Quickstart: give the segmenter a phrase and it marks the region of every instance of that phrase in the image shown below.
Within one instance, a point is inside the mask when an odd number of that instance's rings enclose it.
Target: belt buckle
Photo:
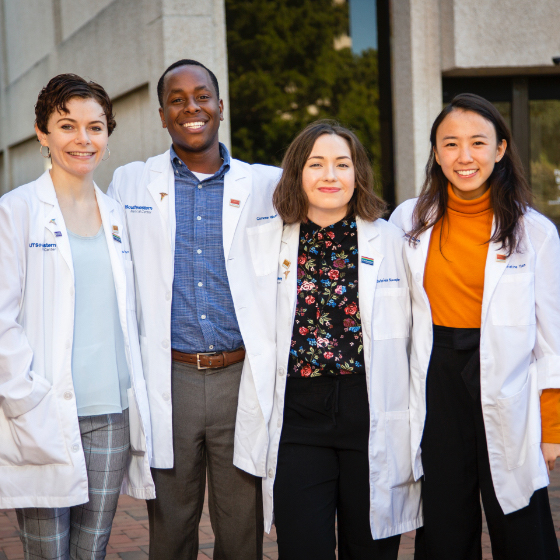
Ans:
[[[215,355],[218,353],[216,352],[208,352],[204,353],[198,353],[196,354],[197,358],[197,366],[198,370],[212,369],[212,367],[210,366],[201,366],[200,363],[200,356],[211,355]]]

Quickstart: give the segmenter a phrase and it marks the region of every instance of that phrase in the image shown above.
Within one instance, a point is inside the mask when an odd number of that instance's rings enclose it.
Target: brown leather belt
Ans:
[[[198,370],[222,368],[243,361],[245,357],[245,348],[240,348],[230,352],[213,352],[189,354],[180,352],[176,350],[172,350],[172,360],[184,363],[197,365]]]

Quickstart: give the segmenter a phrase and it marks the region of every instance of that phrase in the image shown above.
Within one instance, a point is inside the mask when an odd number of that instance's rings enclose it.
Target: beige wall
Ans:
[[[38,151],[30,150],[28,140],[33,136],[34,106],[39,92],[52,76],[64,72],[73,72],[102,84],[115,101],[117,128],[110,140],[111,158],[100,166],[95,178],[99,185],[105,189],[115,168],[130,161],[142,160],[166,150],[170,144],[169,136],[160,126],[156,85],[161,74],[168,65],[181,58],[194,58],[205,64],[217,74],[226,110],[226,118],[220,130],[220,139],[230,147],[224,0],[0,0],[0,151],[3,155],[2,188],[6,190],[36,177],[31,175],[44,166]]]
[[[442,71],[458,75],[466,68],[471,74],[473,69],[498,69],[502,72],[524,73],[528,70],[543,72],[553,71],[551,56],[560,56],[560,0],[441,0],[442,10],[441,26],[442,42],[446,47],[442,52]]]
[[[560,68],[552,64],[552,56],[560,56],[560,0],[391,0],[393,102],[395,145],[396,199],[400,202],[417,195],[423,183],[424,169],[430,151],[429,136],[432,123],[442,107],[442,76],[515,75],[560,73]]]

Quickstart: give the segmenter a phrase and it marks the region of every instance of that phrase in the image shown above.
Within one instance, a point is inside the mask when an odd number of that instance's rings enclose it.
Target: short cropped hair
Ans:
[[[326,134],[337,135],[346,141],[350,149],[351,157],[355,170],[355,190],[348,206],[348,215],[361,218],[368,221],[373,221],[385,214],[387,206],[385,202],[375,194],[373,172],[366,150],[354,133],[348,129],[343,127],[336,121],[324,119],[314,122],[307,126],[292,142],[287,150],[282,163],[283,173],[273,195],[273,204],[284,223],[289,224],[306,221],[309,206],[308,199],[303,189],[302,178],[304,167],[316,141],[319,137]]]
[[[87,81],[74,73],[56,75],[41,91],[35,106],[36,124],[38,129],[45,134],[49,134],[48,127],[48,121],[51,115],[56,111],[63,113],[68,113],[67,104],[73,98],[88,99],[94,99],[102,108],[107,120],[108,135],[111,135],[116,126],[111,99],[103,87],[92,81]]]
[[[160,106],[163,108],[164,79],[168,73],[177,68],[184,66],[198,66],[206,70],[209,75],[219,101],[220,97],[218,81],[214,73],[204,65],[197,61],[189,59],[183,59],[174,63],[167,68],[159,79],[157,86],[157,93]]]

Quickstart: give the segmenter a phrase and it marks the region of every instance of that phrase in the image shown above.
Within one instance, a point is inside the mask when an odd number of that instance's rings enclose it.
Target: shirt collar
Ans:
[[[323,228],[308,219],[307,221],[301,223],[300,228],[301,235],[313,243],[321,243],[327,240],[329,240],[335,243],[340,243],[351,231],[351,229],[356,227],[354,218],[347,216],[347,217],[329,226]]]
[[[211,178],[221,178],[229,171],[231,158],[228,150],[224,144],[220,143],[219,142],[220,156],[223,160],[221,167],[219,169]],[[183,161],[177,155],[172,145],[171,144],[170,153],[170,158],[174,171],[178,171],[180,174],[184,174],[194,176]]]

